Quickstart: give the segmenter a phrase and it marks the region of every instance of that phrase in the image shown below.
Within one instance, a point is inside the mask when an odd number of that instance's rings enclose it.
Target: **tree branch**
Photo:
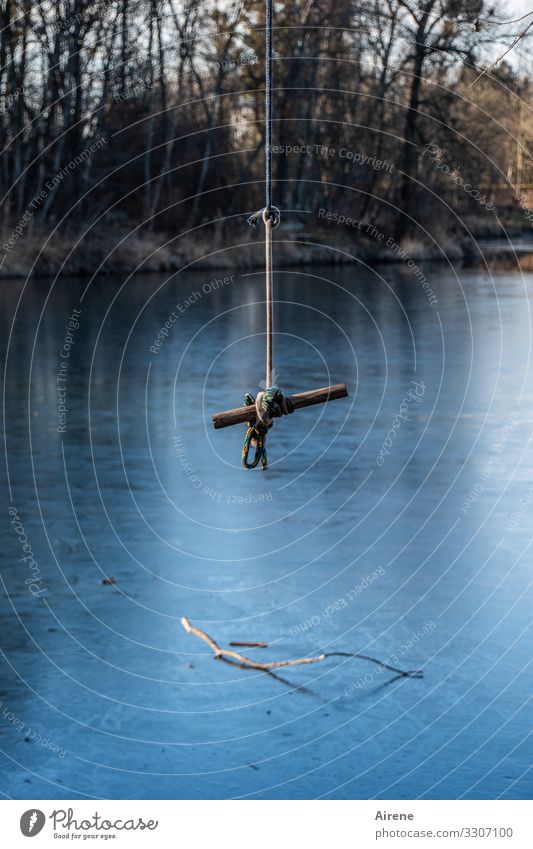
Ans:
[[[251,668],[268,671],[282,667],[306,664],[318,662],[331,657],[344,657],[357,658],[369,661],[400,676],[406,677],[423,678],[423,670],[416,670],[404,671],[370,656],[366,655],[348,652],[338,652],[324,653],[318,656],[298,659],[263,663],[257,662],[232,650],[219,647],[215,640],[205,632],[191,625],[187,617],[181,617],[181,623],[186,632],[194,635],[206,642],[212,650],[216,658],[244,668]],[[266,647],[267,643],[242,643],[242,645],[254,645]],[[231,645],[240,645],[232,641]]]
[[[225,657],[230,658],[248,667],[263,670],[269,670],[288,666],[292,666],[313,663],[325,659],[326,655],[323,654],[315,657],[264,663],[257,662],[240,654],[232,650],[219,647],[215,641],[207,634],[191,625],[187,617],[181,617],[181,624],[186,631],[193,634],[207,643],[214,653],[216,658]]]

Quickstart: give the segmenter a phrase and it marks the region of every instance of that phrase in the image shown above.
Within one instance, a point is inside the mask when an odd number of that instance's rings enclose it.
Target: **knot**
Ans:
[[[263,221],[266,225],[268,221],[270,221],[273,229],[279,226],[281,215],[279,208],[273,206],[263,208],[262,215]]]
[[[257,418],[255,422],[247,422],[248,426],[244,441],[242,453],[242,465],[248,469],[253,469],[261,462],[263,470],[267,470],[266,436],[273,423],[273,419],[292,413],[294,409],[292,402],[287,398],[279,387],[273,386],[258,393],[256,398],[248,392],[245,396],[245,405],[255,404]],[[251,446],[255,448],[255,454],[253,460],[249,462],[248,457]]]
[[[260,218],[266,225],[267,221],[271,221],[272,227],[273,229],[279,226],[281,215],[279,208],[273,206],[263,208],[251,214],[247,219],[247,224],[256,230]]]
[[[255,403],[257,418],[264,426],[270,427],[273,419],[292,413],[294,409],[292,402],[287,398],[279,387],[275,385],[259,392],[255,400],[250,403]]]

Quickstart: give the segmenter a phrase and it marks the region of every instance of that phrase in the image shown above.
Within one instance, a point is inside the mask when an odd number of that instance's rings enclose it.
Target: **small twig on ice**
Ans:
[[[188,618],[184,616],[181,620],[181,624],[186,631],[193,634],[207,643],[214,653],[214,657],[244,668],[252,668],[266,671],[287,666],[293,666],[318,662],[334,656],[358,658],[373,662],[381,667],[404,677],[412,677],[419,678],[423,677],[423,670],[404,671],[370,656],[361,654],[345,652],[338,652],[326,653],[313,657],[282,661],[277,661],[265,663],[258,662],[244,656],[237,652],[219,647],[213,638],[203,631],[191,625]],[[268,643],[258,642],[234,642],[229,645],[237,646],[260,647],[267,647]]]
[[[235,647],[251,647],[264,648],[268,647],[268,643],[260,641],[256,642],[252,641],[253,642],[247,641],[230,641],[229,645]]]
[[[203,640],[210,646],[216,657],[226,657],[231,658],[248,667],[263,670],[269,670],[284,667],[312,663],[320,661],[324,659],[325,655],[314,657],[264,663],[258,662],[244,656],[237,652],[219,647],[215,641],[207,634],[191,625],[187,617],[181,617],[181,624],[188,633],[191,633]]]

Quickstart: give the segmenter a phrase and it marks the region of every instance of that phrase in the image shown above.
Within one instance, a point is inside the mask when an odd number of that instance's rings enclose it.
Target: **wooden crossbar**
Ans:
[[[347,386],[343,383],[317,389],[288,396],[295,409],[298,409],[333,400],[343,398],[348,396]],[[220,429],[233,425],[256,420],[256,412],[255,405],[250,405],[213,414],[212,418],[215,429]]]

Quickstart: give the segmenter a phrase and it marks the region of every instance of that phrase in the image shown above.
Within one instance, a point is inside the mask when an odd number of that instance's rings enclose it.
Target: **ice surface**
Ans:
[[[368,270],[353,267],[301,270],[276,275],[275,360],[279,384],[289,393],[345,380],[350,398],[299,412],[275,424],[268,441],[270,470],[246,472],[239,467],[243,426],[213,431],[210,413],[240,404],[245,391],[257,391],[265,369],[261,274],[237,274],[231,285],[211,285],[228,272],[92,281],[71,280],[29,283],[12,326],[22,282],[2,281],[2,344],[10,349],[6,377],[6,431],[10,496],[40,571],[37,592],[28,590],[29,568],[6,507],[1,562],[1,792],[16,798],[417,798],[527,798],[532,793],[526,737],[531,727],[530,610],[532,504],[525,496],[531,486],[532,383],[529,375],[531,275],[488,274],[435,267],[424,269],[439,302],[433,306],[406,269]],[[178,620],[184,614],[225,645],[232,639],[269,641],[270,649],[249,650],[253,657],[281,659],[338,650],[372,654],[406,668],[425,668],[425,680],[398,679],[363,661],[339,658],[280,672],[284,680],[215,662],[206,645],[183,631]],[[68,360],[66,431],[58,434],[58,373],[66,323],[74,308],[82,309]],[[391,430],[389,453],[376,462]],[[159,336],[173,310],[179,317]],[[425,387],[416,400],[413,380]]]

